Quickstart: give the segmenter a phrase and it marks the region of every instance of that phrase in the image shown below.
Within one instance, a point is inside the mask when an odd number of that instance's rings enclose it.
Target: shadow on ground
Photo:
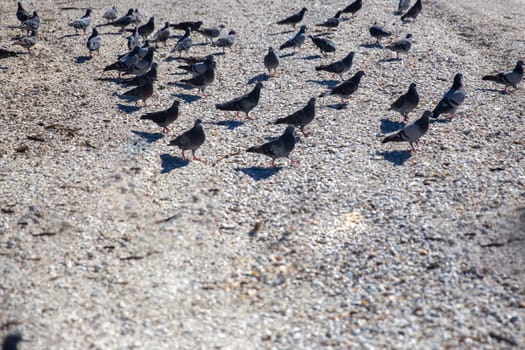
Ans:
[[[252,178],[253,180],[258,181],[267,179],[276,174],[283,168],[281,167],[259,167],[255,166],[253,167],[237,168],[236,170],[240,171]]]
[[[138,136],[143,138],[148,143],[153,143],[163,138],[164,138],[164,134],[160,133],[161,132],[153,133],[145,132],[136,130],[132,130],[132,134],[133,133]]]
[[[165,153],[160,155],[161,163],[162,168],[161,173],[164,174],[168,173],[176,169],[178,169],[186,166],[191,162],[188,160],[183,160],[182,158]]]

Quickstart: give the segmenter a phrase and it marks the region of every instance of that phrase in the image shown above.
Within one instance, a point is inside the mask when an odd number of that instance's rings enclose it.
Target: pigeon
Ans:
[[[299,48],[299,50],[304,43],[306,38],[306,33],[305,35],[306,29],[307,28],[304,24],[302,27],[301,25],[299,32],[294,35],[294,37],[288,40],[279,47],[279,51],[287,48]]]
[[[388,136],[382,140],[382,143],[395,142],[410,142],[411,150],[415,152],[417,150],[414,146],[414,143],[417,147],[419,144],[419,139],[429,130],[430,117],[433,113],[428,110],[426,110],[420,118],[412,123],[408,124],[401,130],[393,134]]]
[[[359,86],[362,76],[365,75],[364,71],[360,70],[354,76],[347,80],[337,85],[333,89],[322,94],[318,97],[323,97],[331,95],[337,95],[341,96],[342,102],[346,103],[348,98],[355,92],[356,92]]]
[[[144,102],[144,106],[147,106],[146,100],[152,96],[154,92],[153,83],[153,81],[149,81],[139,86],[125,92],[122,95],[130,98],[136,102],[138,105],[138,101],[141,100]]]
[[[408,53],[411,47],[412,41],[412,34],[407,34],[406,38],[395,41],[392,43],[386,46],[386,48],[392,51],[396,52],[396,59],[400,59],[399,56],[400,53],[407,54],[408,56]]]
[[[198,29],[197,31],[208,39],[209,39],[211,43],[213,43],[213,39],[219,37],[221,33],[221,31],[225,28],[225,24],[220,24],[218,25],[210,28],[206,28]]]
[[[171,27],[177,30],[182,30],[187,31],[185,30],[189,27],[191,30],[192,31],[198,31],[200,28],[202,24],[202,21],[187,21],[178,23],[172,24],[170,24]]]
[[[410,19],[414,22],[422,9],[422,2],[421,0],[417,0],[414,4],[405,14],[401,16],[401,20],[406,23],[408,19]]]
[[[142,38],[139,33],[138,28],[136,26],[133,32],[127,39],[128,50],[130,51],[134,49],[136,47],[140,47],[142,44]]]
[[[284,19],[277,22],[276,24],[281,25],[286,25],[291,24],[295,29],[296,24],[300,23],[303,20],[305,12],[307,11],[307,8],[302,8],[301,11]]]
[[[158,64],[155,62],[153,62],[151,67],[149,71],[145,74],[140,76],[136,76],[132,78],[125,79],[121,82],[127,86],[139,86],[144,84],[149,81],[156,81],[157,79],[157,74]]]
[[[114,6],[112,6],[112,8],[106,11],[101,17],[107,20],[107,22],[115,21],[113,20],[117,19],[118,13],[118,11],[116,7]]]
[[[2,350],[17,350],[18,348],[18,343],[27,341],[29,340],[23,338],[20,332],[16,331],[11,333],[10,333],[6,336],[5,337],[3,341]]]
[[[36,45],[37,41],[37,36],[36,31],[33,30],[30,36],[27,36],[20,39],[14,42],[13,45],[17,45],[21,46],[26,49],[27,49],[29,54],[32,55],[31,48]]]
[[[392,103],[390,109],[400,113],[404,117],[404,121],[407,122],[408,120],[408,115],[411,111],[415,109],[419,103],[419,96],[417,92],[415,83],[411,83],[407,92],[399,97],[396,101]]]
[[[285,124],[292,125],[299,128],[299,129],[303,134],[306,138],[309,134],[304,129],[305,126],[312,122],[315,116],[315,105],[316,99],[312,97],[308,102],[306,106],[299,110],[291,114],[286,117],[277,119],[273,124]]]
[[[213,55],[208,55],[204,61],[203,61],[188,65],[181,65],[177,67],[193,74],[193,76],[196,76],[202,74],[208,70],[211,66],[213,61],[215,60]]]
[[[274,140],[261,145],[248,148],[246,151],[252,153],[257,153],[265,155],[272,158],[271,166],[276,166],[275,160],[279,158],[288,158],[290,153],[293,151],[296,142],[294,132],[294,126],[288,126],[285,130],[283,134]],[[290,159],[291,163],[296,163],[297,161],[293,159]]]
[[[457,73],[454,78],[454,81],[452,86],[444,95],[438,104],[432,112],[432,118],[438,118],[442,114],[450,114],[449,120],[452,120],[455,116],[456,111],[458,106],[462,104],[466,96],[465,91],[463,87],[463,76],[461,73]]]
[[[171,106],[166,110],[150,113],[145,114],[140,117],[141,120],[150,120],[154,122],[161,127],[163,127],[162,132],[164,135],[169,131],[168,126],[176,120],[178,116],[179,110],[179,106],[180,102],[176,99]]]
[[[206,97],[205,91],[206,87],[212,83],[215,79],[215,74],[216,62],[214,61],[210,63],[209,69],[202,74],[196,76],[190,79],[184,79],[179,82],[187,84],[193,87],[198,88],[201,93]]]
[[[338,74],[342,81],[343,79],[343,74],[348,71],[349,71],[352,66],[353,60],[355,54],[352,50],[347,56],[340,60],[331,63],[327,65],[320,65],[315,68],[316,71],[326,71],[334,74]]]
[[[380,41],[381,39],[386,38],[392,35],[392,32],[386,30],[377,24],[377,22],[374,22],[373,26],[369,28],[370,35],[376,39],[376,45],[381,46]]]
[[[193,160],[202,160],[195,155],[196,150],[204,143],[206,139],[201,119],[196,119],[194,125],[191,129],[186,131],[172,140],[169,144],[171,146],[175,146],[179,147],[182,151],[182,159],[185,160],[187,159],[184,153],[187,150],[192,150]]]
[[[91,36],[88,38],[87,43],[86,45],[89,51],[91,58],[93,52],[98,52],[98,51],[102,45],[102,39],[98,32],[96,28],[93,28]]]
[[[82,17],[71,22],[67,25],[74,27],[75,29],[76,34],[78,30],[78,29],[82,29],[85,33],[87,28],[88,28],[91,23],[91,15],[92,9],[88,8],[85,13]]]
[[[131,24],[132,24],[136,26],[143,22],[144,17],[142,13],[140,12],[138,8],[135,8],[131,16],[132,18]]]
[[[398,8],[395,14],[400,15],[404,13],[410,6],[410,0],[399,0]]]
[[[137,76],[143,75],[149,71],[153,63],[154,53],[154,47],[148,47],[146,55],[135,63],[128,67],[128,69],[124,70],[124,74],[131,74]],[[140,54],[137,56],[140,58]],[[141,49],[139,47],[139,52]]]
[[[339,26],[340,22],[340,17],[343,12],[344,11],[340,10],[334,15],[334,17],[329,18],[325,21],[315,25],[318,26],[329,28],[336,28]]]
[[[513,70],[509,72],[504,72],[493,75],[487,75],[483,76],[482,80],[491,81],[500,84],[504,84],[504,92],[507,92],[507,88],[511,85],[514,89],[518,89],[517,85],[521,82],[524,73],[523,68],[524,62],[520,59]]]
[[[331,53],[336,51],[336,49],[335,45],[331,40],[323,38],[310,35],[309,36],[310,38],[313,42],[320,50],[323,55],[326,55],[326,53]]]
[[[356,0],[341,11],[343,11],[343,13],[350,13],[353,15],[359,11],[362,7],[362,0]]]
[[[268,52],[264,57],[264,65],[265,67],[268,71],[270,77],[276,74],[277,73],[277,69],[279,65],[279,59],[272,47],[268,47]],[[273,70],[273,75],[272,73]]]
[[[22,23],[24,22],[31,17],[29,13],[24,9],[21,3],[22,2],[18,2],[18,6],[16,14],[17,19]]]
[[[166,21],[164,27],[160,29],[151,37],[150,42],[156,44],[160,42],[164,43],[165,46],[166,44],[167,39],[168,40],[170,36],[170,31],[169,29],[170,23]]]
[[[239,112],[245,112],[247,119],[252,120],[256,119],[249,116],[249,112],[257,106],[259,101],[261,88],[263,87],[263,83],[258,82],[252,91],[242,96],[233,99],[227,102],[216,104],[216,108],[220,110],[227,111],[235,111],[238,118],[239,116]]]
[[[229,48],[231,49],[235,42],[236,34],[235,30],[231,30],[228,34],[227,36],[217,39],[213,44],[213,46],[223,48],[223,53],[225,52],[225,48]]]
[[[123,16],[113,21],[104,24],[100,24],[96,26],[98,27],[109,26],[120,27],[120,28],[119,32],[123,32],[127,26],[131,24],[133,21],[134,9],[130,8],[127,13]]]
[[[154,22],[154,18],[153,16],[143,25],[138,27],[138,33],[142,38],[146,39],[149,35],[153,33],[155,25]]]
[[[23,26],[27,30],[28,36],[32,31],[37,32],[40,27],[41,23],[41,20],[37,12],[38,11],[34,11],[32,16],[26,20],[23,24]]]
[[[182,51],[187,51],[194,45],[190,36],[191,32],[191,28],[187,27],[184,35],[178,40],[176,44],[171,51],[172,53],[175,52],[179,52],[179,56],[183,55],[182,54]]]
[[[15,57],[18,56],[18,53],[1,48],[0,49],[0,59],[11,57]]]
[[[138,54],[140,49],[139,47],[135,47],[132,51],[125,54],[119,57],[117,62],[111,64],[105,67],[103,71],[108,71],[115,70],[119,71],[119,76],[121,71],[122,72],[126,71],[131,68],[131,66],[137,63],[140,59]]]

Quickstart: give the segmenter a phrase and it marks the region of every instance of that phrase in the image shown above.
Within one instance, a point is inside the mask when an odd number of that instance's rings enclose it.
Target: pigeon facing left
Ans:
[[[26,20],[23,24],[23,26],[27,31],[28,35],[33,31],[36,33],[40,27],[41,23],[41,20],[37,12],[38,11],[34,11],[32,16]]]
[[[392,32],[388,31],[383,28],[376,22],[374,22],[373,26],[369,28],[370,35],[376,39],[376,45],[380,46],[380,40],[384,38],[386,38],[392,35]]]
[[[400,15],[402,15],[410,6],[410,0],[399,0],[398,8],[395,14]]]
[[[504,92],[507,92],[507,88],[510,86],[517,90],[517,86],[523,78],[524,69],[523,71],[524,62],[520,59],[513,70],[509,72],[504,72],[493,75],[487,75],[483,76],[482,80],[489,81],[504,85]]]
[[[406,22],[409,18],[413,21],[415,21],[417,17],[420,13],[422,9],[422,0],[417,0],[414,4],[405,14],[401,16],[401,21]]]
[[[304,130],[305,126],[312,122],[315,116],[315,105],[316,99],[312,97],[308,102],[306,106],[299,110],[291,114],[286,117],[277,119],[273,124],[285,124],[292,125],[299,128],[299,129],[303,134],[306,137],[310,134]]]
[[[466,96],[465,91],[463,87],[463,76],[461,73],[457,73],[454,78],[453,86],[447,91],[433,111],[432,114],[432,118],[438,118],[442,114],[448,114],[452,115],[448,118],[451,120],[455,117],[456,110],[463,102]]]
[[[178,136],[169,143],[170,146],[175,146],[179,147],[182,151],[182,159],[186,161],[185,151],[190,150],[192,151],[193,159],[196,160],[202,160],[195,155],[196,150],[204,143],[206,138],[202,124],[202,120],[198,119],[194,123],[194,125],[191,129],[186,131],[182,134]]]
[[[416,89],[416,83],[411,83],[407,92],[399,97],[391,106],[390,109],[398,112],[404,117],[404,121],[407,122],[408,120],[408,114],[417,107],[420,99]]]
[[[209,67],[205,72],[190,79],[182,79],[180,82],[187,84],[195,88],[198,88],[201,93],[206,97],[205,91],[206,87],[210,85],[215,79],[215,75],[216,63],[217,62],[213,61],[209,63]]]
[[[78,29],[82,29],[85,33],[87,28],[88,28],[91,23],[91,14],[92,10],[88,8],[85,13],[82,17],[71,22],[67,25],[74,27],[77,33]]]
[[[204,36],[209,40],[210,40],[210,43],[213,43],[213,39],[217,38],[220,36],[221,32],[225,27],[225,25],[223,24],[217,24],[219,25],[213,27],[207,28],[198,29],[197,32],[198,32]]]
[[[266,143],[258,146],[254,146],[247,149],[246,151],[252,153],[257,153],[265,155],[272,158],[272,166],[276,166],[275,160],[279,158],[288,158],[290,154],[293,150],[295,146],[296,140],[295,142],[294,128],[293,126],[289,126],[285,129],[284,133],[275,140]],[[290,159],[291,163],[296,163],[296,160]]]
[[[320,50],[323,55],[326,55],[326,53],[331,53],[336,51],[336,47],[334,43],[330,40],[325,38],[323,38],[310,35],[309,36],[312,41]]]
[[[102,18],[106,19],[108,23],[109,22],[114,21],[118,16],[118,11],[116,7],[114,6],[112,6],[112,8],[106,11],[102,16]]]
[[[414,122],[407,125],[401,130],[383,139],[382,143],[393,142],[410,142],[411,150],[415,152],[417,150],[414,146],[414,143],[417,147],[419,144],[419,139],[424,135],[425,135],[429,128],[430,118],[432,114],[429,110],[425,110],[424,115]]]
[[[277,22],[276,24],[281,25],[286,25],[291,24],[295,28],[296,25],[302,21],[307,10],[307,8],[302,8],[301,11],[284,19]]]

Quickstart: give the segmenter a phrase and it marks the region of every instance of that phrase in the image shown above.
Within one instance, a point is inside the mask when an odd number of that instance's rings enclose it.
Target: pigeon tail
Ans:
[[[255,153],[264,154],[264,151],[263,146],[254,146],[247,149],[246,152]]]
[[[393,142],[399,142],[403,141],[403,140],[400,133],[396,133],[396,134],[391,135],[384,138],[382,141],[383,145],[384,143]]]

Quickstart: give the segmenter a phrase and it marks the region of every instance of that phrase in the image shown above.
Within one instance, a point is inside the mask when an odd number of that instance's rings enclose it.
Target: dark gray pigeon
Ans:
[[[181,65],[177,68],[182,69],[190,73],[194,76],[196,76],[202,74],[208,70],[212,65],[213,62],[215,62],[215,59],[213,55],[208,55],[204,61],[197,62],[189,65]]]
[[[193,128],[184,132],[184,133],[178,136],[169,143],[170,146],[175,146],[179,147],[182,151],[182,159],[186,161],[185,151],[190,150],[192,151],[193,159],[196,160],[202,160],[195,155],[196,150],[204,143],[206,139],[201,119],[197,119],[194,124]]]
[[[315,105],[316,99],[312,97],[308,102],[306,106],[299,110],[291,114],[286,117],[277,119],[273,124],[285,124],[292,125],[299,128],[299,129],[303,134],[306,138],[309,134],[304,129],[305,126],[312,122],[315,116]]]
[[[17,350],[18,348],[18,343],[28,341],[28,340],[23,338],[20,332],[16,331],[6,335],[3,341],[2,350]]]
[[[399,97],[391,106],[390,109],[400,113],[404,117],[404,121],[407,122],[408,120],[408,114],[417,107],[420,99],[416,89],[416,83],[411,83],[407,92]]]
[[[414,122],[407,125],[401,130],[383,139],[382,143],[393,142],[410,142],[411,150],[415,152],[417,150],[413,145],[419,146],[419,139],[424,135],[425,135],[429,128],[430,117],[433,113],[428,110],[426,110],[423,115],[419,119]]]
[[[148,82],[149,81],[156,81],[157,79],[157,74],[158,64],[154,61],[150,69],[146,74],[122,80],[121,83],[125,85],[126,86],[139,86],[144,84]]]
[[[198,32],[207,38],[210,42],[211,43],[213,43],[213,39],[217,38],[220,36],[221,32],[225,27],[225,25],[223,24],[219,24],[213,27],[198,29],[197,32]]]
[[[336,47],[334,43],[330,40],[325,38],[323,38],[310,35],[309,36],[312,41],[320,50],[323,55],[327,53],[331,53],[336,51]]]
[[[188,27],[193,31],[198,31],[204,22],[200,21],[184,21],[178,23],[172,24],[169,26],[177,30],[181,30],[185,31]]]
[[[398,8],[395,14],[400,15],[402,15],[410,6],[410,1],[412,0],[399,0]]]
[[[145,24],[139,27],[138,28],[138,33],[145,39],[150,35],[153,33],[155,25],[154,22],[154,16],[152,16]]]
[[[403,22],[407,22],[408,19],[415,21],[417,17],[420,13],[422,9],[422,0],[417,0],[414,4],[405,14],[400,17]]]
[[[22,23],[24,22],[31,17],[29,13],[24,9],[20,1],[18,4],[16,15],[17,19]]]
[[[392,51],[396,52],[396,58],[399,59],[399,54],[401,53],[409,55],[408,54],[412,44],[412,34],[407,34],[406,38],[395,41],[392,43],[386,46],[386,48]]]
[[[379,26],[377,22],[374,22],[373,26],[369,28],[370,35],[376,39],[376,44],[380,46],[380,40],[384,38],[390,37],[393,33],[387,30],[386,30],[380,26]]]
[[[23,26],[26,30],[28,34],[28,35],[32,32],[38,32],[38,28],[39,29],[41,24],[41,20],[37,12],[38,11],[34,11],[32,16],[26,20],[23,24]]]
[[[87,28],[88,28],[91,23],[91,14],[92,10],[88,8],[85,13],[81,18],[74,20],[67,25],[74,27],[75,29],[76,34],[78,30],[78,29],[82,29],[85,33]]]
[[[270,77],[274,76],[277,72],[277,69],[279,65],[279,59],[277,55],[274,51],[272,47],[269,47],[267,53],[264,57],[264,65],[265,67],[268,71]]]
[[[134,20],[134,14],[135,10],[132,8],[130,8],[127,13],[123,16],[113,21],[104,24],[100,24],[96,26],[98,27],[109,26],[120,27],[120,28],[119,32],[123,32],[127,26],[131,24]]]
[[[457,73],[454,78],[453,86],[447,91],[433,111],[432,114],[432,118],[438,118],[442,114],[450,114],[449,120],[452,120],[455,116],[456,111],[458,107],[462,104],[466,96],[465,91],[463,87],[463,76],[461,73]]]
[[[165,46],[167,44],[166,43],[170,36],[170,31],[169,29],[170,23],[166,21],[164,27],[160,29],[151,37],[150,41],[151,43],[155,43],[155,45],[160,42],[164,43]]]
[[[306,38],[306,34],[305,33],[307,28],[304,24],[302,27],[301,25],[299,32],[294,35],[294,37],[288,40],[279,47],[279,50],[282,50],[288,48],[300,49],[301,47],[304,43]]]
[[[288,158],[290,153],[292,152],[295,146],[296,140],[295,142],[294,128],[293,126],[289,126],[285,129],[284,133],[275,140],[266,143],[261,145],[248,148],[247,152],[253,153],[257,153],[265,155],[272,158],[272,166],[276,166],[275,160],[279,158]],[[291,163],[296,163],[296,160],[290,159]]]
[[[124,71],[124,74],[131,74],[136,76],[140,76],[146,74],[150,70],[153,63],[154,55],[154,47],[149,47],[146,52],[147,52],[145,56],[140,60],[140,53],[138,54],[139,60]],[[138,51],[140,52],[141,47]]]
[[[127,42],[128,48],[129,51],[133,50],[136,47],[140,47],[142,44],[142,38],[139,33],[138,31],[138,27],[135,27],[132,34],[127,38]]]
[[[92,53],[94,52],[98,52],[100,48],[102,45],[102,39],[98,32],[96,28],[94,28],[93,27],[91,36],[89,37],[86,45],[89,51],[90,57],[92,57]]]
[[[108,23],[109,22],[114,21],[118,16],[118,9],[114,6],[112,6],[112,8],[106,11],[102,16],[102,18],[106,19]]]
[[[509,72],[504,72],[493,75],[487,75],[483,76],[482,80],[489,81],[504,85],[504,92],[507,92],[507,88],[511,85],[514,89],[518,89],[517,85],[520,83],[523,78],[523,74],[524,72],[523,68],[524,62],[520,59],[513,70]]]
[[[229,111],[235,111],[238,118],[239,116],[239,112],[243,112],[250,121],[256,119],[249,116],[249,112],[257,106],[259,101],[261,88],[263,87],[263,83],[258,82],[252,91],[244,95],[224,103],[216,104],[216,108],[220,110]]]
[[[141,120],[150,120],[158,125],[163,128],[161,133],[165,134],[169,131],[168,126],[175,121],[178,117],[179,110],[179,106],[180,102],[176,99],[171,106],[171,107],[167,109],[162,111],[149,113],[145,114],[140,117]]]
[[[331,95],[338,95],[342,98],[342,103],[347,103],[347,99],[354,93],[356,92],[359,86],[361,78],[365,75],[364,71],[360,70],[354,76],[347,80],[337,85],[333,89],[322,94],[318,97],[323,97]]]
[[[351,51],[347,56],[340,60],[331,63],[327,65],[322,65],[315,67],[316,71],[326,71],[331,73],[336,74],[343,80],[343,74],[351,69],[355,52]]]
[[[223,53],[225,52],[225,48],[229,48],[231,50],[233,45],[234,45],[236,37],[236,33],[234,30],[230,30],[227,36],[217,39],[212,45],[216,47],[219,47],[223,49]]]
[[[362,7],[362,0],[355,0],[355,1],[343,9],[343,13],[350,13],[353,15],[359,11]]]
[[[187,51],[193,46],[193,42],[190,36],[191,32],[191,28],[187,27],[184,35],[178,40],[176,44],[171,51],[172,53],[175,52],[179,52],[179,56],[180,54],[181,56],[183,51]]]
[[[38,41],[36,31],[31,31],[31,35],[29,36],[24,37],[14,42],[13,45],[17,45],[27,49],[29,54],[32,55],[31,48],[36,45],[37,41]]]
[[[334,15],[334,17],[329,18],[325,21],[315,25],[318,26],[319,26],[327,28],[336,28],[339,26],[340,22],[340,17],[343,12],[344,11],[340,10]]]
[[[201,93],[206,97],[205,91],[206,87],[210,85],[215,80],[215,76],[216,62],[212,61],[209,66],[209,67],[205,72],[190,79],[184,79],[179,82],[189,85],[195,88],[198,88]]]
[[[284,19],[277,22],[278,25],[287,25],[291,24],[295,29],[295,26],[303,20],[305,12],[307,11],[307,8],[302,8],[301,11]]]
[[[133,100],[137,105],[139,100],[143,100],[144,106],[147,106],[147,99],[148,99],[152,96],[154,92],[153,83],[152,81],[148,81],[142,85],[134,88],[123,93],[122,96],[125,96]]]

